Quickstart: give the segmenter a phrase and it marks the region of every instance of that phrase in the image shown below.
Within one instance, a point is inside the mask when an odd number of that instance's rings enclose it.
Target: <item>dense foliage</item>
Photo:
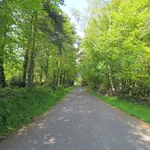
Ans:
[[[83,83],[90,86],[94,89],[105,93],[118,95],[122,95],[136,101],[150,103],[150,5],[149,0],[119,0],[105,1],[96,0],[92,2],[89,9],[90,13],[89,17],[90,17],[88,24],[85,30],[85,36],[82,42],[83,53],[82,55],[80,68],[83,80]]]
[[[70,22],[69,18],[64,14],[60,8],[60,5],[63,5],[64,1],[56,0],[28,0],[24,1],[20,0],[4,0],[0,2],[0,66],[0,87],[4,88],[4,87],[8,86],[15,87],[23,87],[27,86],[30,87],[36,84],[44,84],[54,86],[60,85],[73,84],[76,74],[76,56],[77,50],[73,46],[77,39],[74,26]]]
[[[48,110],[69,91],[68,86],[72,85],[76,77],[76,58],[77,50],[74,46],[77,40],[77,37],[74,25],[70,21],[67,15],[60,9],[60,5],[64,5],[64,0],[1,0],[0,3],[0,137],[9,133],[15,130],[23,124],[25,124],[30,121],[33,117],[41,114]],[[44,88],[40,87],[44,85]]]
[[[37,88],[30,88],[10,89],[0,90],[0,96],[4,98],[0,98],[0,138],[14,131],[23,125],[27,124],[28,123],[36,116],[38,116],[47,111],[65,96],[70,90],[70,88],[62,88],[60,87],[55,90],[54,91],[49,88],[44,88],[41,87]]]

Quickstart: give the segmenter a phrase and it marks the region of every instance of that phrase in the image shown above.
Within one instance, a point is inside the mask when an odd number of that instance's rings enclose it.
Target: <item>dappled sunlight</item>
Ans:
[[[44,127],[45,126],[40,126],[39,129],[43,129]]]
[[[70,108],[64,108],[66,107],[62,108],[62,112],[70,112],[74,109]]]
[[[37,125],[39,128],[39,129],[43,129],[45,127],[45,123],[41,123]]]
[[[50,144],[52,145],[56,143],[56,139],[54,138],[50,138],[49,141]]]
[[[143,142],[144,141],[150,142],[150,136],[145,135],[145,134],[140,131],[136,132],[138,131],[135,132],[134,130],[132,133],[138,136],[140,136],[140,138]]]
[[[25,125],[24,127],[19,130],[18,130],[17,134],[18,136],[22,135],[26,130],[27,132],[27,127]]]
[[[141,137],[139,138],[143,141],[149,141],[150,143],[150,125],[145,123],[138,123],[140,124],[132,125],[134,124],[129,124],[133,129],[132,133],[135,135],[137,135],[139,137]]]
[[[70,120],[69,119],[65,119],[64,122],[69,122]]]
[[[56,143],[56,138],[55,137],[51,135],[51,133],[47,134],[43,135],[45,136],[40,136],[33,140],[29,140],[28,142],[31,146],[31,149],[29,150],[33,150],[38,148],[36,147],[40,147],[44,145],[49,145],[49,146],[57,144]],[[62,136],[60,135],[62,134],[58,135],[56,136]]]
[[[28,143],[30,143],[32,142],[32,144],[36,145],[40,142],[36,140],[34,140]]]
[[[43,126],[44,124],[45,123],[42,123],[38,124],[38,126]]]
[[[49,115],[43,115],[38,118],[34,120],[34,122],[18,131],[22,135],[17,137],[15,142],[20,141],[20,146],[12,150],[20,150],[23,146],[24,150],[35,150],[40,149],[61,150],[61,149],[65,150],[88,149],[92,150],[93,149],[98,150],[100,149],[105,150],[109,150],[113,149],[118,150],[150,150],[150,125],[136,119],[119,110],[120,109],[113,108],[98,100],[90,97],[86,92],[82,93],[85,97],[82,99],[78,98],[76,101],[70,97],[70,101],[66,101],[60,105],[58,105],[47,114]],[[76,93],[77,96],[79,93]]]
[[[29,127],[35,126],[37,124],[35,123],[31,123],[30,125],[29,123]]]
[[[17,132],[18,137],[19,136],[27,133],[27,131],[33,128],[43,129],[47,127],[46,124],[47,120],[46,119],[42,120],[43,121],[38,123],[38,119],[39,121],[38,117],[36,120],[37,120],[36,124],[35,122],[31,123],[28,125],[23,127],[19,130]],[[43,116],[44,118],[44,115]]]
[[[61,117],[56,120],[60,121],[58,120],[63,120],[64,118],[65,117]]]
[[[31,123],[28,125],[23,127],[19,130],[17,132],[18,137],[19,136],[23,134],[25,134],[28,129],[38,127],[39,129],[43,129],[45,127],[45,123],[46,119],[45,122],[43,119],[43,122],[38,124],[39,123]]]
[[[53,137],[52,137],[49,139],[44,141],[43,144],[48,145],[46,144],[51,145],[57,144],[56,143],[56,139]]]
[[[47,116],[49,112],[47,112],[42,116]]]
[[[139,144],[144,146],[145,148],[145,149],[149,150],[150,148],[150,124],[148,124],[138,120],[135,120],[135,122],[130,122],[126,123],[131,127],[131,130],[128,132],[130,133],[135,136],[136,136],[137,141]],[[130,142],[130,139],[129,140]],[[145,144],[146,143],[148,144]]]

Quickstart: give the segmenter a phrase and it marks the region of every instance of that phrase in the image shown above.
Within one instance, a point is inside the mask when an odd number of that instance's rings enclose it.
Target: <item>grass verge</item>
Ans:
[[[65,96],[72,89],[70,88],[59,88],[56,90],[52,90],[48,88],[43,88],[39,87],[41,88],[25,89],[27,88],[17,89],[8,89],[0,90],[0,137],[3,137],[8,135],[12,132],[19,128],[23,125],[28,124],[34,117],[39,116],[50,109],[53,106]]]
[[[126,100],[121,99],[113,97],[105,96],[100,95],[95,92],[92,91],[91,94],[99,98],[109,104],[124,111],[125,112],[126,112],[131,115],[136,117],[145,122],[150,123],[150,108],[148,107],[146,107],[142,105],[130,102]]]

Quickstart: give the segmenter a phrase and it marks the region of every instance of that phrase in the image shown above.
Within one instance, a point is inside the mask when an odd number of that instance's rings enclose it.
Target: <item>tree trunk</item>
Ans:
[[[32,20],[31,22],[30,31],[30,35],[29,36],[27,48],[24,58],[23,70],[23,74],[22,81],[24,88],[26,85],[26,79],[28,66],[29,56],[29,51],[31,42],[32,30]]]
[[[0,87],[4,88],[6,86],[5,77],[4,71],[3,62],[2,58],[1,58],[0,59]],[[0,58],[1,56],[0,54]]]
[[[43,72],[41,68],[40,77],[40,85],[42,82],[43,76]]]
[[[47,80],[45,81],[47,85],[48,81],[48,74],[49,62],[48,57],[46,60],[46,68],[45,73],[46,79]]]
[[[31,87],[33,83],[34,77],[34,69],[35,55],[35,46],[36,32],[36,25],[33,25],[33,31],[34,29],[33,34],[32,48],[31,52],[29,65],[28,76],[28,87]],[[37,17],[36,15],[35,20]]]
[[[63,84],[67,84],[65,82],[66,74],[64,70],[62,81]]]
[[[109,81],[110,85],[111,93],[115,93],[115,90],[112,76],[112,72],[110,66],[108,66],[108,71]]]
[[[60,55],[58,55],[58,63],[57,72],[56,81],[56,85],[60,85]]]
[[[4,51],[6,43],[6,35],[7,37],[6,33],[7,34],[5,31],[4,36],[4,41],[0,49],[0,87],[4,88],[6,85],[5,77],[4,68],[4,59],[3,54],[4,56]]]
[[[31,53],[29,65],[28,76],[28,87],[31,87],[33,83],[34,73],[34,66],[35,52],[35,39],[33,39],[33,47]]]
[[[26,53],[24,58],[23,71],[23,75],[22,82],[24,88],[26,85],[26,77],[28,64],[28,56],[29,50],[27,48]]]
[[[64,73],[64,68],[61,75],[61,79],[60,82],[61,80],[61,85],[65,84],[63,83],[65,74]]]

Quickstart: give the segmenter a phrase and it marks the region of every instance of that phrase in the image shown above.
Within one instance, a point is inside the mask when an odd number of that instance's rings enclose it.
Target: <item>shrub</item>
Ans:
[[[29,89],[25,88],[17,89],[11,89],[7,88],[2,90],[1,88],[0,93],[0,136],[6,135],[10,133],[18,128],[23,124],[27,124],[33,117],[38,116],[48,110],[54,105],[63,97],[65,96],[67,92],[71,89],[67,88],[63,88],[59,87],[59,88],[55,90],[51,90],[50,88],[44,88],[38,87],[40,88],[33,88]]]

